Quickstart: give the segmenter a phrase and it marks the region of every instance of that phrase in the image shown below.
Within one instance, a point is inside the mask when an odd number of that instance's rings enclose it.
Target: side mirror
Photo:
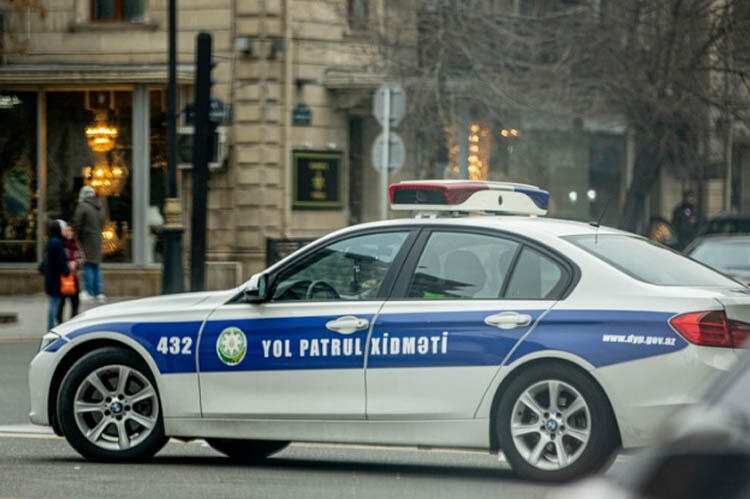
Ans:
[[[257,282],[255,287],[248,287],[243,291],[245,299],[248,303],[262,303],[268,301],[267,274],[260,274],[258,277]]]

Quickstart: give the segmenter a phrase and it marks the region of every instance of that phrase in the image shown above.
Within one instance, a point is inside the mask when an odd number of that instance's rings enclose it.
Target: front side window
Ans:
[[[496,299],[500,297],[506,277],[519,243],[508,239],[480,234],[453,232],[436,232],[431,235],[419,260],[407,292],[408,298],[435,299]]]
[[[144,16],[144,0],[91,0],[91,21],[141,21]]]
[[[639,280],[652,284],[668,286],[707,286],[738,287],[738,283],[705,266],[679,254],[668,248],[642,238],[627,235],[611,234],[596,235],[592,234],[565,237],[569,241],[616,268]]]
[[[330,244],[301,259],[282,271],[278,276],[272,296],[274,300],[306,300],[310,301],[329,300],[375,300],[390,267],[408,235],[407,231],[398,231],[357,236]]]

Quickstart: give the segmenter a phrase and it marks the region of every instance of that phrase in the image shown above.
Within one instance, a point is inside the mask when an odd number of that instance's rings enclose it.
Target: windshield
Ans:
[[[565,239],[580,247],[613,266],[635,278],[648,283],[667,286],[709,286],[736,287],[738,283],[723,275],[703,265],[681,255],[666,247],[639,237],[616,234],[592,235],[567,236]]]
[[[737,240],[709,240],[701,243],[694,248],[690,253],[690,257],[700,262],[725,272],[730,273],[734,271],[750,271],[750,240],[744,238]]]

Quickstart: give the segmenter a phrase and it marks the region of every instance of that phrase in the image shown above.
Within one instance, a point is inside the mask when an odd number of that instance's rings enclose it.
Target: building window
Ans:
[[[367,28],[368,12],[368,0],[348,0],[348,25],[351,30],[364,30]]]
[[[90,19],[93,21],[124,21],[135,22],[142,21],[144,17],[144,4],[145,0],[90,0]]]
[[[0,262],[32,262],[36,260],[37,229],[37,156],[36,152],[37,122],[37,94],[29,92],[5,92],[0,91]]]
[[[96,192],[105,215],[103,234],[102,254],[104,263],[133,261],[132,244],[133,235],[132,200],[132,91],[63,91],[47,92],[47,180],[46,197],[47,217],[71,222],[78,200],[78,194],[82,185],[90,185]],[[116,138],[107,144],[97,145],[94,136],[88,131],[117,130]]]

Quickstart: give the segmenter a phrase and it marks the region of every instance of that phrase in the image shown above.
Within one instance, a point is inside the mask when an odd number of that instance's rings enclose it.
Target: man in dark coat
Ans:
[[[691,191],[684,191],[682,203],[676,207],[673,212],[672,223],[677,235],[679,247],[678,249],[684,249],[696,235],[698,227],[698,216],[695,204],[695,194]]]
[[[73,217],[73,226],[79,240],[79,247],[83,250],[84,260],[83,268],[84,272],[84,291],[81,295],[81,301],[89,301],[95,298],[100,302],[107,301],[103,288],[103,280],[100,267],[102,259],[102,231],[105,219],[105,211],[100,201],[96,196],[95,191],[89,186],[83,186],[79,193],[79,201]]]

